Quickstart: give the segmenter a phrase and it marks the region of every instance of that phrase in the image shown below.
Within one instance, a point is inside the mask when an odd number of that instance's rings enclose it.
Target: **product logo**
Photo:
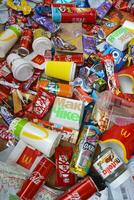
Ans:
[[[24,136],[31,139],[36,140],[42,140],[48,138],[48,130],[45,128],[39,125],[32,123],[29,124],[33,125],[31,126],[37,128],[38,130],[36,131],[40,130],[42,135],[40,135],[40,131],[38,135],[37,133],[36,135],[29,132],[23,131],[22,135],[23,133],[23,137]]]
[[[38,155],[34,152],[36,151],[28,147],[27,146],[19,158],[16,162],[18,164],[27,169],[30,169],[37,156]]]
[[[81,111],[82,106],[81,102],[76,102],[64,99],[65,98],[56,98],[53,109],[52,108],[52,112],[54,112],[55,113],[57,118],[58,118],[74,121],[79,121],[80,119],[80,114],[76,113],[75,110],[77,111]]]
[[[39,172],[35,171],[36,172],[33,172],[31,177],[30,178],[31,181],[36,185],[38,185],[43,179],[44,181],[44,177],[42,176],[41,175]]]
[[[73,194],[70,194],[69,199],[74,200],[81,200],[81,198],[78,192],[74,192]]]
[[[5,38],[1,39],[0,40],[0,41],[4,42],[8,42],[9,41],[16,38],[16,35],[14,34],[11,35]],[[1,36],[1,38],[4,37],[4,32]]]
[[[39,65],[43,64],[45,60],[43,56],[42,55],[38,55],[32,59],[33,62],[39,64]]]
[[[96,169],[100,170],[98,171],[104,176],[102,177],[107,177],[109,175],[122,164],[122,162],[119,157],[115,156],[117,155],[113,153],[115,152],[109,151],[108,153],[101,158],[100,159],[97,163]]]
[[[121,135],[125,137],[126,138],[128,138],[131,134],[131,133],[124,129],[121,129]]]
[[[59,90],[59,88],[57,84],[53,82],[52,82],[48,83],[48,84],[46,88],[46,90],[47,90],[52,93],[55,94],[57,94]]]
[[[64,184],[65,183],[69,183],[70,181],[69,176],[70,172],[69,167],[69,163],[67,158],[68,157],[64,155],[60,155],[59,158],[59,169],[60,177],[64,178],[63,179]]]

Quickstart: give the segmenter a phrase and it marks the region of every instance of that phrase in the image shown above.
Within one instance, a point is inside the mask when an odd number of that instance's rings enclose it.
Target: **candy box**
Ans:
[[[81,129],[80,128],[81,123],[84,109],[84,105],[82,101],[66,98],[60,97],[56,97],[55,101],[52,108],[51,114],[49,120],[50,122],[60,124],[67,127],[76,129],[77,130]]]

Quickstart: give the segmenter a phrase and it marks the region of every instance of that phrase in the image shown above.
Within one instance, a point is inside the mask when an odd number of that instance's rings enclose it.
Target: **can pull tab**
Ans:
[[[73,45],[68,42],[65,41],[61,38],[57,36],[58,37],[53,37],[52,40],[54,44],[56,47],[57,48],[66,50],[70,50],[73,51],[77,49],[76,46]]]

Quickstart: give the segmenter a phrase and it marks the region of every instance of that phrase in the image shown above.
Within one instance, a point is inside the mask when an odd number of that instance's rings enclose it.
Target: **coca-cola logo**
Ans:
[[[33,172],[31,177],[30,178],[30,179],[33,183],[37,185],[43,180],[44,180],[44,178],[39,172],[35,171],[36,172]]]

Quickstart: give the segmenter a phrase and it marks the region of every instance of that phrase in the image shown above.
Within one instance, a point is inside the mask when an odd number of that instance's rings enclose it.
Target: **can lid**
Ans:
[[[15,118],[11,123],[9,126],[9,131],[17,137],[19,138],[21,131],[23,127],[28,121],[25,117],[25,119],[17,118]]]
[[[61,13],[59,9],[60,8],[56,8],[52,7],[52,20],[57,23],[60,23],[61,21]]]
[[[128,169],[118,177],[111,183],[108,185],[113,189],[114,189],[118,187],[122,184],[128,179],[131,177],[130,171]]]
[[[26,56],[29,54],[29,50],[23,47],[19,47],[18,50],[18,54],[25,57]]]
[[[17,36],[18,37],[20,37],[21,33],[21,28],[17,25],[12,25],[14,26],[10,26],[9,29],[13,31]]]

